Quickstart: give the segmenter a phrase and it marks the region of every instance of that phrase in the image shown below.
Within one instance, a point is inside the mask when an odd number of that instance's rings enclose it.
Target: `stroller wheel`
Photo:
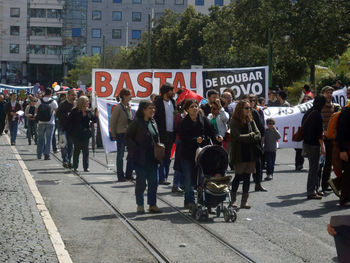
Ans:
[[[237,214],[234,208],[232,207],[231,207],[228,209],[229,213],[230,219],[232,223],[236,221],[237,217]]]
[[[203,208],[202,215],[202,219],[205,221],[207,221],[209,217],[209,213],[207,208]]]
[[[225,222],[229,222],[230,220],[230,215],[229,210],[225,207],[224,206],[223,213],[223,214]]]
[[[216,217],[220,217],[221,212],[221,208],[219,204],[216,208]]]
[[[198,221],[200,221],[202,217],[203,213],[201,208],[198,208],[195,213],[195,219]]]

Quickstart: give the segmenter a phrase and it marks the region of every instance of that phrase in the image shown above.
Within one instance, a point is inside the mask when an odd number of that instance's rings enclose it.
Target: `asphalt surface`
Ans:
[[[337,206],[337,197],[330,193],[321,200],[306,200],[306,187],[307,171],[294,172],[294,157],[295,153],[293,149],[278,150],[276,170],[273,180],[262,184],[270,191],[266,192],[254,192],[254,184],[252,184],[249,202],[253,209],[239,211],[237,221],[233,223],[225,223],[223,219],[212,216],[208,222],[202,223],[233,246],[239,248],[258,262],[335,262],[336,253],[333,239],[328,235],[326,228],[331,215],[349,214],[350,209],[342,209]],[[81,180],[68,169],[64,169],[56,159],[48,161],[36,160],[35,145],[28,146],[23,134],[18,135],[16,147],[36,182],[73,262],[156,262],[156,260],[110,210]],[[115,154],[109,154],[109,166],[114,168],[109,169],[90,159],[90,173],[80,172],[81,176],[99,191],[110,203],[119,208],[141,232],[173,262],[246,262],[230,249],[217,241],[214,237],[183,216],[160,200],[156,203],[165,212],[157,215],[152,214],[136,215],[136,208],[133,183],[116,183],[116,175],[114,171]],[[183,208],[183,197],[171,194],[171,185],[158,187],[159,196],[177,208],[186,213]],[[101,162],[106,163],[103,150],[98,149],[94,157]],[[5,166],[8,157],[0,154],[0,158]],[[0,235],[0,248],[4,240]],[[172,183],[172,171],[168,180]],[[0,249],[0,262],[3,255]],[[7,145],[2,138],[1,144]],[[13,199],[14,204],[20,200]],[[52,250],[47,254],[52,256]],[[5,256],[11,254],[6,251]],[[304,165],[307,169],[307,160]]]

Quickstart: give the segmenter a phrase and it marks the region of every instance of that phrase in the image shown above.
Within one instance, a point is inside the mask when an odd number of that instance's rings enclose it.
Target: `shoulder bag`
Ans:
[[[152,139],[154,143],[154,156],[156,160],[161,164],[165,156],[165,145],[161,143],[160,142],[159,134],[158,131],[156,131],[158,135],[158,142],[156,142],[151,134]]]
[[[314,111],[312,111],[304,121],[301,126],[301,127],[298,128],[297,132],[293,135],[292,140],[293,141],[298,142],[303,141],[304,137],[304,126]]]

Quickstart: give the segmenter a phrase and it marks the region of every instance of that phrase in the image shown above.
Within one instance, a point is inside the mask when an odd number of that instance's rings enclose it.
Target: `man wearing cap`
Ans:
[[[333,140],[328,138],[324,135],[324,141],[326,152],[326,157],[325,162],[323,167],[320,167],[319,173],[320,183],[323,192],[326,191],[330,191],[328,181],[330,178],[332,164],[332,160]],[[334,89],[330,86],[326,86],[322,88],[321,93],[326,99],[326,103],[321,112],[323,120],[323,124],[324,134],[327,134],[328,123],[333,113],[341,110],[341,105],[334,103],[332,103],[333,93]]]
[[[277,98],[277,92],[274,90],[270,90],[268,96],[269,94],[269,98],[268,105],[270,107],[277,107],[281,106],[280,102]]]

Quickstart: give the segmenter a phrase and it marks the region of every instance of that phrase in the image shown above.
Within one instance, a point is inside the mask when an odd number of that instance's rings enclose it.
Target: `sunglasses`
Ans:
[[[271,122],[269,123],[268,124],[268,125],[272,125],[276,124]]]
[[[249,110],[252,108],[250,107],[244,107],[244,109]]]

